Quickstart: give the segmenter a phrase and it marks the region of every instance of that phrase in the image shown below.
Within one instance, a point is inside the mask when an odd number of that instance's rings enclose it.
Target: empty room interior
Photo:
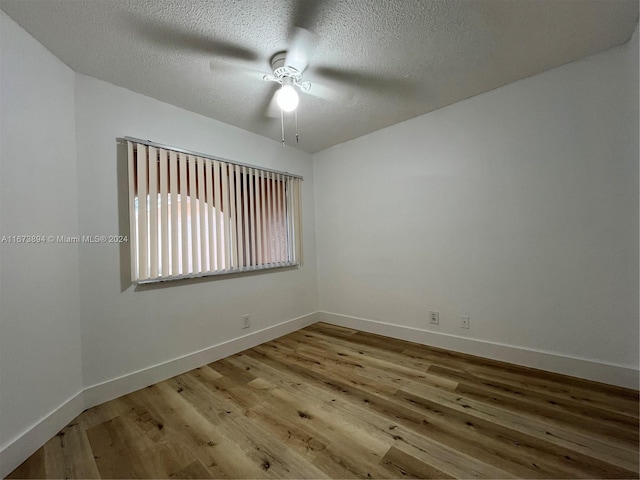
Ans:
[[[639,55],[638,0],[0,0],[0,478],[639,478],[639,464]]]

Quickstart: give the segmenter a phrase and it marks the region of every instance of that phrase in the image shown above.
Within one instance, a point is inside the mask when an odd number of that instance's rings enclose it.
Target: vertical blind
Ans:
[[[131,269],[132,282],[142,283],[273,268],[302,264],[301,177],[189,153],[182,150],[127,139],[130,219]]]

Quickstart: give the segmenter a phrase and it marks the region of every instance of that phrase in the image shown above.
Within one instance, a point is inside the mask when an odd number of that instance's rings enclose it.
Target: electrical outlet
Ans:
[[[252,317],[248,314],[244,314],[246,315],[243,315],[243,329],[250,328],[250,317]]]
[[[438,325],[439,323],[439,312],[435,311],[430,311],[430,323],[433,324]]]
[[[461,328],[469,329],[470,327],[470,321],[469,316],[461,316]]]

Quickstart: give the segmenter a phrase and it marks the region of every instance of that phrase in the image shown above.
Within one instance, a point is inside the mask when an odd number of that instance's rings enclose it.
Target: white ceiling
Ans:
[[[344,94],[339,101],[324,100],[304,95],[299,110],[300,149],[314,152],[622,43],[628,41],[638,21],[638,0],[215,0],[0,0],[0,7],[59,58],[76,71],[277,140],[280,136],[280,121],[264,115],[276,84],[264,82],[249,69],[269,72],[269,61],[273,54],[286,49],[294,24],[317,32],[319,39],[304,80],[320,81]],[[287,122],[287,143],[292,143],[292,122]]]

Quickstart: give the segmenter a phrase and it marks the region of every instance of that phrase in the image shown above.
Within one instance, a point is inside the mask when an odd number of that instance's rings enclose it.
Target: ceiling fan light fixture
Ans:
[[[277,94],[276,101],[278,105],[282,110],[286,112],[290,112],[294,111],[297,107],[299,102],[299,98],[298,94],[293,86],[285,84],[280,89]]]

